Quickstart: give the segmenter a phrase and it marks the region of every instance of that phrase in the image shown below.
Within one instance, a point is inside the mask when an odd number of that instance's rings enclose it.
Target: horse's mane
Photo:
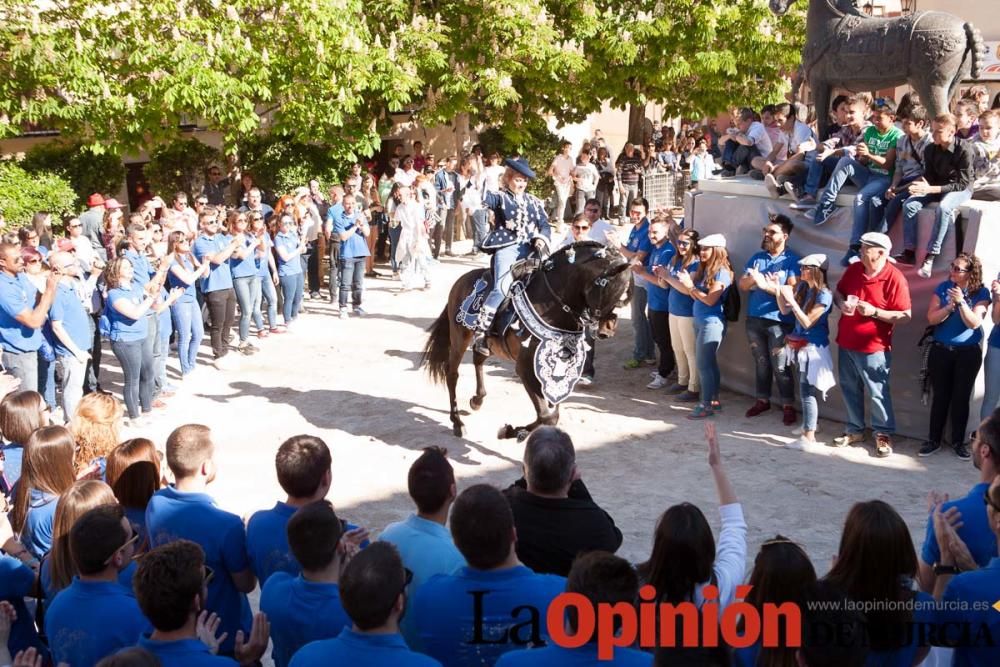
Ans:
[[[564,255],[571,249],[575,252],[586,249],[593,249],[595,253],[603,250],[608,256],[612,258],[621,254],[618,248],[611,246],[607,246],[597,241],[591,240],[584,240],[582,241],[577,241],[567,246],[561,248],[551,254],[550,257],[556,257],[560,255]]]

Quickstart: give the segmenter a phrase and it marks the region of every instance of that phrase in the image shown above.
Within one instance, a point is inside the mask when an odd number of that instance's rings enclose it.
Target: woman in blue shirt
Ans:
[[[297,318],[302,301],[304,286],[304,276],[300,257],[307,249],[306,242],[299,237],[294,219],[290,213],[282,213],[279,222],[278,233],[275,238],[274,245],[277,256],[277,265],[279,280],[283,296],[283,320],[286,328]]]
[[[263,216],[255,212],[249,214],[250,233],[260,241],[254,254],[254,259],[257,272],[255,278],[257,282],[256,298],[252,305],[254,323],[257,329],[259,338],[265,338],[271,333],[284,333],[284,327],[277,322],[277,297],[276,288],[279,283],[278,274],[273,252],[274,244],[267,230]],[[262,308],[265,299],[267,304],[268,327],[264,327]]]
[[[41,559],[51,548],[55,512],[59,496],[73,485],[77,475],[74,465],[75,442],[68,430],[60,426],[48,426],[37,429],[27,441],[21,479],[19,483],[10,517],[11,525],[15,533],[19,533],[21,542],[35,558]]]
[[[237,240],[237,246],[229,260],[240,316],[238,326],[239,339],[238,348],[243,354],[252,354],[256,349],[249,341],[250,325],[253,309],[253,303],[260,299],[256,252],[260,242],[258,238],[248,233],[248,212],[231,211],[228,218],[228,233]]]
[[[818,398],[821,394],[825,400],[826,392],[835,384],[832,361],[829,347],[829,328],[828,319],[833,300],[832,293],[827,284],[827,257],[822,254],[812,254],[799,260],[801,271],[800,281],[794,286],[773,284],[777,291],[777,303],[781,314],[794,313],[795,324],[792,332],[786,336],[786,346],[789,358],[799,365],[800,388],[802,408],[802,436],[788,447],[795,449],[805,449],[817,443],[815,435],[818,419]]]
[[[717,358],[717,354],[725,334],[726,322],[723,311],[725,292],[732,285],[733,274],[726,247],[726,240],[722,234],[712,234],[699,240],[699,264],[695,275],[685,271],[678,272],[677,280],[694,300],[692,312],[696,331],[696,360],[701,382],[701,401],[689,415],[688,419],[703,419],[711,416],[720,409],[719,394],[721,383],[721,375]]]
[[[209,261],[200,265],[191,251],[191,243],[184,231],[173,231],[168,238],[167,255],[173,257],[174,261],[169,270],[167,281],[170,287],[183,290],[182,294],[170,308],[174,326],[178,334],[177,348],[182,378],[194,370],[200,345],[204,336],[204,325],[199,304],[196,297],[196,281],[209,275],[211,268]]]
[[[965,430],[969,415],[971,394],[982,363],[981,341],[983,337],[982,324],[991,300],[990,291],[982,285],[982,262],[974,255],[961,253],[951,262],[949,279],[938,285],[929,305],[927,315],[928,321],[934,328],[933,341],[927,364],[933,394],[928,439],[918,452],[918,456],[927,457],[940,449],[946,421],[951,423],[951,447],[960,459],[970,459],[970,450],[965,441]]]
[[[682,230],[674,244],[677,251],[667,267],[662,267],[656,274],[671,287],[668,298],[668,304],[670,339],[678,371],[678,385],[686,386],[686,390],[675,398],[680,402],[697,402],[700,397],[700,382],[696,359],[695,330],[693,315],[694,300],[676,277],[682,271],[692,274],[697,272],[699,255],[698,242],[700,237],[697,230]]]
[[[0,466],[0,491],[5,496],[9,496],[21,475],[24,450],[24,444],[35,430],[49,423],[49,408],[40,393],[32,391],[17,391],[5,396],[0,404],[0,433],[5,441],[0,447],[2,454],[2,466]]]

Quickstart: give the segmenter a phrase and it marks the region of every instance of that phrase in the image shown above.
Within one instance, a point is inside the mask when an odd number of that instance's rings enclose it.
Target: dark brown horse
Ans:
[[[571,331],[580,331],[586,323],[597,323],[597,337],[606,338],[613,335],[617,321],[614,310],[620,303],[629,283],[628,262],[617,249],[607,248],[597,242],[583,241],[553,253],[527,281],[525,294],[539,316],[551,327]],[[464,425],[459,413],[456,389],[460,365],[473,333],[458,321],[460,306],[485,270],[479,269],[463,274],[452,287],[447,305],[431,327],[421,362],[435,382],[447,381],[450,399],[450,415],[454,435],[463,436]],[[522,437],[538,426],[558,424],[559,405],[550,405],[543,395],[540,381],[535,375],[533,357],[540,340],[531,336],[525,342],[509,329],[502,337],[491,335],[487,340],[492,354],[516,362],[516,372],[535,407],[536,421],[522,427],[502,426],[498,438]],[[473,361],[476,372],[476,392],[469,403],[474,411],[480,408],[486,395],[483,366],[487,357],[474,352]]]

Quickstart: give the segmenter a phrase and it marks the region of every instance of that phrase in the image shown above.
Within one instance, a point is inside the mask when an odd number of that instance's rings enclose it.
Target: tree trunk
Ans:
[[[635,144],[643,144],[647,139],[651,137],[651,124],[646,118],[645,114],[646,108],[646,104],[631,104],[629,108],[628,142]],[[649,125],[648,137],[647,134],[647,125]]]

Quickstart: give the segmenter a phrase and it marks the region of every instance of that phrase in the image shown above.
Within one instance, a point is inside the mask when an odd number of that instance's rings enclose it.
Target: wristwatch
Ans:
[[[961,569],[954,565],[944,565],[936,563],[933,567],[933,571],[935,575],[956,575],[961,573]]]

